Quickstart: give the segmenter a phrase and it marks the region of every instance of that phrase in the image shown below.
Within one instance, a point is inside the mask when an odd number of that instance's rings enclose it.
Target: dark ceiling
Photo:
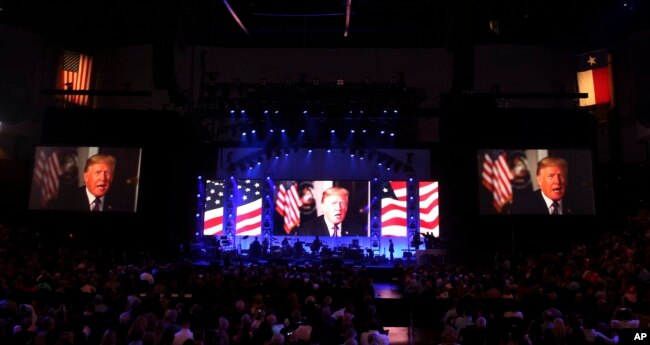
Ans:
[[[346,0],[164,0],[160,1],[148,0],[0,0],[0,23],[18,27],[41,34],[54,43],[71,48],[90,49],[108,46],[138,43],[153,43],[173,37],[178,44],[193,44],[229,47],[408,47],[453,47],[458,44],[489,43],[514,43],[596,48],[608,47],[629,32],[647,29],[650,24],[647,1],[637,0],[501,0],[351,0],[349,35],[344,38]],[[228,8],[239,17],[243,26],[238,25]]]

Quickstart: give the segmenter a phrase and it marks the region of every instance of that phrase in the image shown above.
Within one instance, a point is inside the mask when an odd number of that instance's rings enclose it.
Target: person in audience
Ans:
[[[331,187],[322,192],[321,205],[323,214],[300,225],[297,229],[297,235],[304,236],[338,237],[345,236],[367,236],[367,232],[363,226],[351,220],[346,220],[348,208],[349,196],[348,190],[342,187]]]
[[[371,343],[370,337],[374,337],[374,343],[378,345],[389,345],[390,341],[388,335],[384,334],[380,332],[380,325],[375,319],[368,324],[368,331],[362,332],[360,336],[360,345],[370,345]]]
[[[618,344],[619,338],[615,333],[612,337],[608,334],[607,334],[609,330],[605,329],[606,325],[602,322],[598,322],[592,317],[588,315],[585,318],[585,322],[583,330],[586,340],[588,344],[600,344],[613,345]]]
[[[630,308],[622,307],[619,304],[616,308],[610,322],[610,326],[614,329],[621,329],[640,328],[640,322],[639,318]]]
[[[189,318],[184,318],[180,324],[180,330],[175,333],[173,340],[172,345],[183,345],[187,339],[194,339],[194,335],[191,329],[191,323]]]

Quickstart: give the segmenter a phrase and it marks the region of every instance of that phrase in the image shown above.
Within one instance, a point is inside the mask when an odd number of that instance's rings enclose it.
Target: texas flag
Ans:
[[[611,84],[610,79],[609,56],[606,50],[602,50],[578,55],[578,71],[577,75],[579,92],[587,94],[587,98],[579,98],[579,106],[588,106],[600,104],[608,104],[611,100]]]

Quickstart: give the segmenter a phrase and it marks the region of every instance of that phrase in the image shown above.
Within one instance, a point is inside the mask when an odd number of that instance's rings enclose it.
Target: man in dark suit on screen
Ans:
[[[101,212],[120,211],[127,211],[125,205],[118,199],[112,198],[109,192],[113,179],[115,170],[116,160],[114,156],[100,153],[92,156],[87,159],[83,175],[85,186],[78,189],[61,195],[54,201],[50,207],[51,209],[66,210],[80,210]]]
[[[345,220],[348,207],[348,203],[349,193],[347,189],[340,187],[331,187],[324,191],[322,195],[321,204],[323,214],[301,225],[297,230],[297,235],[304,236],[338,237],[343,236],[368,236],[363,226],[351,220]]]
[[[542,159],[538,162],[536,177],[539,189],[527,195],[517,199],[512,203],[511,214],[534,214],[561,215],[583,213],[576,209],[566,195],[568,175],[568,165],[566,159],[549,156]]]

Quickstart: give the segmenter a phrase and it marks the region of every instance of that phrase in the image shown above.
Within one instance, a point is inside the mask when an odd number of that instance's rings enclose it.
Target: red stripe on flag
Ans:
[[[223,216],[219,216],[213,218],[205,219],[204,224],[204,229],[209,229],[223,224]]]
[[[253,235],[253,236],[261,234],[262,203],[261,199],[256,200],[256,201],[237,207],[236,226],[236,235]]]
[[[605,104],[610,102],[611,98],[610,80],[608,68],[601,68],[592,70],[592,75],[594,87],[595,100],[595,104]]]

